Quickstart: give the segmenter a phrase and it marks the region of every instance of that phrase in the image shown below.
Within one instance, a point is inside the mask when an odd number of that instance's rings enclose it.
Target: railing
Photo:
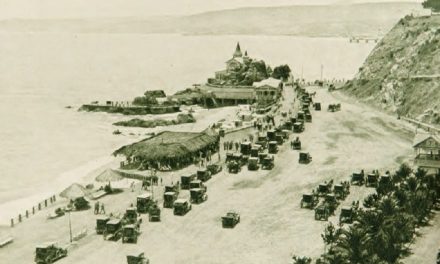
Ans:
[[[440,155],[438,154],[418,154],[415,159],[420,160],[429,160],[436,161],[440,162]]]

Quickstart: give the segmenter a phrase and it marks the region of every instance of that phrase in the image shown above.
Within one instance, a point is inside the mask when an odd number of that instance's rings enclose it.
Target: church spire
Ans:
[[[237,42],[237,43],[236,49],[233,55],[234,59],[236,57],[242,57],[242,54],[239,42]]]

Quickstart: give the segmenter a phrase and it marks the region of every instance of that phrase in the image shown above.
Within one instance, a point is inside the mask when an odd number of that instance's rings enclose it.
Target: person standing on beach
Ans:
[[[101,209],[100,213],[103,214],[105,214],[105,210],[104,203],[101,203]]]
[[[99,202],[97,201],[94,206],[94,214],[98,214],[99,212]]]

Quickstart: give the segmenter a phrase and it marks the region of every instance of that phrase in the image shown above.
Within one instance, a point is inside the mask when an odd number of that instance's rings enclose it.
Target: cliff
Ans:
[[[376,46],[366,60],[353,80],[349,82],[343,87],[343,91],[364,101],[401,116],[409,116],[424,122],[436,124],[440,124],[440,15],[428,17],[415,17],[407,16],[399,21],[383,39]]]

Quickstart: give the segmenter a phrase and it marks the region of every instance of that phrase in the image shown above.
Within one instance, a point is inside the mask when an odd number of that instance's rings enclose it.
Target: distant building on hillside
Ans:
[[[424,133],[420,133],[415,135],[413,146],[415,150],[416,154],[414,161],[414,164],[419,167],[428,171],[428,173],[436,173],[440,172],[440,136],[438,135]]]
[[[233,80],[237,78],[238,73],[245,65],[250,63],[252,61],[251,60],[248,55],[247,51],[246,50],[243,56],[239,42],[237,45],[232,57],[232,58],[226,61],[226,69],[224,70],[219,71],[215,72],[215,78],[213,81],[211,78],[211,82],[215,82],[220,84],[228,80]],[[210,80],[208,80],[209,84]]]

